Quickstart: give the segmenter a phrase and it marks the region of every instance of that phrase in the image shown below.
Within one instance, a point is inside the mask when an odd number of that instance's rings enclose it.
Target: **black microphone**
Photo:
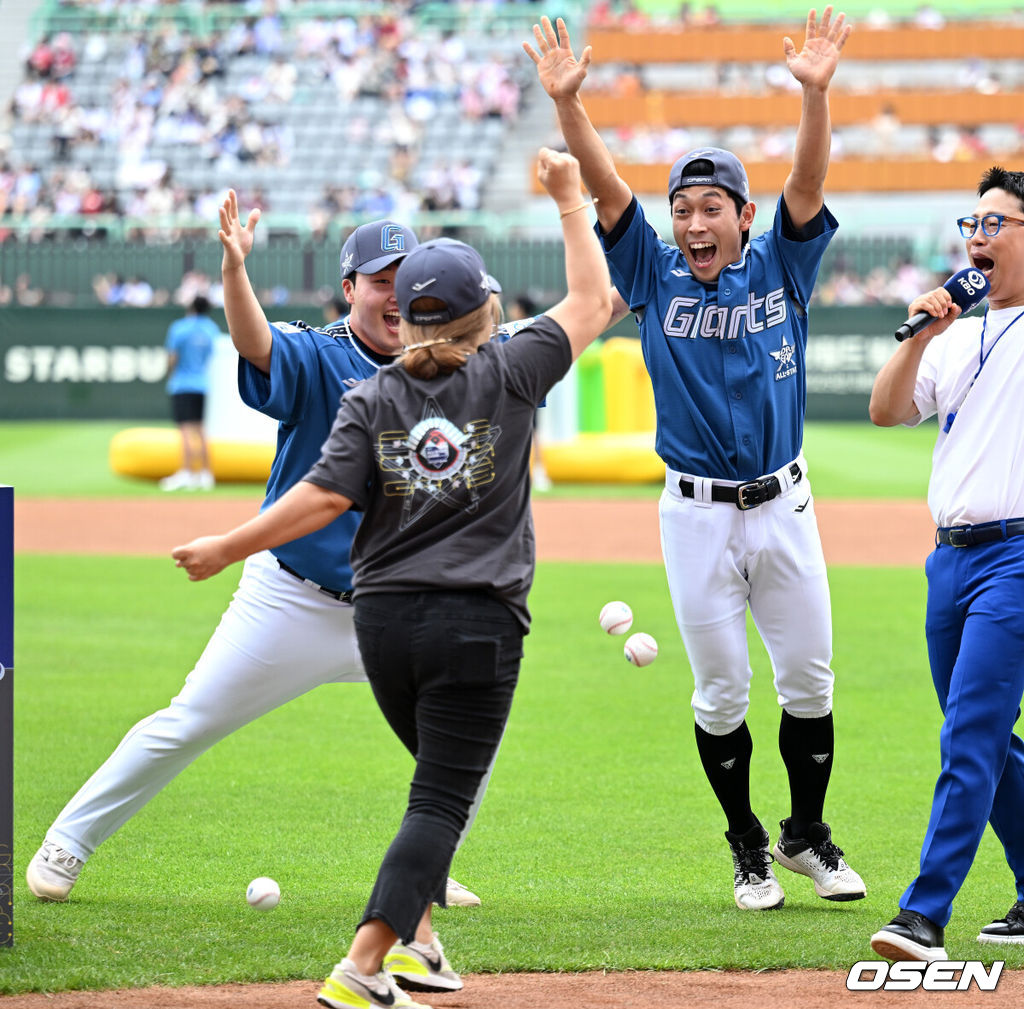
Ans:
[[[943,286],[950,294],[954,303],[960,307],[963,313],[969,312],[980,304],[989,290],[990,283],[983,273],[975,268],[967,268],[956,273]],[[901,342],[914,336],[935,321],[936,317],[926,312],[919,312],[898,328],[894,335],[896,340]]]

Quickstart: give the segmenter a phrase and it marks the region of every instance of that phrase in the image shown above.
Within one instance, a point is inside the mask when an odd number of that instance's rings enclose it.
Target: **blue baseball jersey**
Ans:
[[[797,457],[801,451],[806,397],[807,308],[822,256],[839,224],[827,208],[798,234],[788,221],[788,213],[780,196],[771,230],[750,240],[738,261],[723,269],[716,284],[706,285],[692,276],[682,250],[661,240],[634,199],[612,231],[600,235],[613,282],[637,317],[644,357],[653,385],[657,423],[655,450],[669,467],[687,474],[736,481],[748,480],[775,471]]]
[[[190,315],[173,322],[168,329],[165,342],[166,349],[177,357],[174,369],[168,377],[166,387],[167,394],[194,393],[205,394],[208,390],[208,367],[213,348],[214,340],[221,334],[218,325],[207,316]]]
[[[242,400],[249,406],[279,421],[277,447],[261,511],[276,501],[317,462],[335,420],[342,395],[376,373],[381,365],[395,359],[374,354],[352,334],[345,319],[319,330],[300,322],[270,324],[273,339],[269,376],[244,359],[239,358],[238,385]],[[352,571],[349,559],[351,544],[362,515],[350,510],[320,530],[273,549],[274,555],[301,575],[331,590],[344,591],[352,588]]]

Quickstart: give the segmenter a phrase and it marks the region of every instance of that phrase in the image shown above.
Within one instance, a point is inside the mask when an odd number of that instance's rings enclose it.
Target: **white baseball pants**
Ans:
[[[179,694],[163,709],[138,722],[63,809],[45,836],[83,861],[196,758],[216,742],[259,717],[322,684],[333,682],[367,682],[358,651],[351,604],[339,602],[280,569],[274,556],[265,551],[248,558],[233,599]],[[482,781],[459,843],[463,841],[474,819],[490,777],[490,769]]]
[[[696,682],[692,702],[696,723],[709,734],[724,735],[738,729],[747,714],[752,673],[749,660],[746,614],[747,605],[769,655],[779,704],[794,717],[819,718],[831,712],[833,687],[830,595],[810,484],[806,477],[761,506],[743,512],[733,504],[710,501],[710,481],[697,481],[695,499],[684,498],[679,489],[680,473],[669,469],[659,505],[662,548],[675,615]]]

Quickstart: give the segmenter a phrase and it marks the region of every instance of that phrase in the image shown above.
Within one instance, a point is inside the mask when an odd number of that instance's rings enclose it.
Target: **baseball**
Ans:
[[[249,884],[246,893],[246,900],[251,907],[261,911],[268,911],[277,906],[280,900],[280,888],[276,881],[268,877],[258,877]]]
[[[648,633],[640,632],[630,636],[625,643],[624,654],[627,660],[635,666],[642,667],[650,664],[656,659],[658,652],[658,645],[654,638]]]
[[[611,635],[620,635],[626,633],[632,625],[633,617],[631,609],[624,601],[613,601],[604,605],[600,612],[599,621],[602,629]]]

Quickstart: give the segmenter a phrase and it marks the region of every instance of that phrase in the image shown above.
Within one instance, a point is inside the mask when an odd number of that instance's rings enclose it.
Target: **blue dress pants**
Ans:
[[[920,873],[900,898],[899,907],[919,912],[944,928],[952,914],[952,903],[967,876],[988,821],[1002,844],[1020,899],[1024,899],[1024,740],[1014,732],[1024,691],[1024,536],[971,547],[937,546],[926,562],[928,585],[926,632],[931,672],[944,718],[940,734],[941,767],[920,859]]]
[[[433,900],[443,905],[450,864],[483,776],[488,772],[503,735],[519,673],[524,626],[503,603],[481,591],[426,591],[422,592],[359,594],[355,600],[355,627],[363,661],[375,698],[390,726],[416,760],[407,809],[398,832],[385,855],[360,925],[374,919],[385,922],[405,943],[412,939],[422,915]]]

